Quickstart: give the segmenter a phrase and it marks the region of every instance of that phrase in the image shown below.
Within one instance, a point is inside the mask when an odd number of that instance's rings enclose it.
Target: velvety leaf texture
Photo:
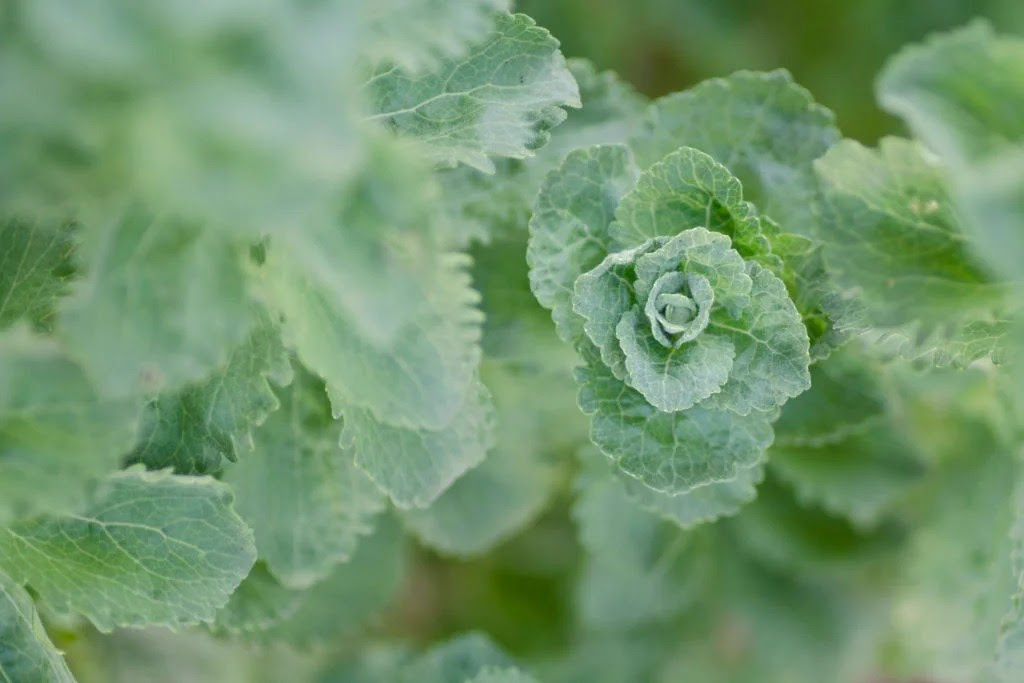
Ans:
[[[525,15],[498,14],[491,36],[462,57],[446,61],[429,74],[411,75],[393,66],[375,74],[365,86],[374,120],[383,120],[398,133],[422,141],[431,158],[442,165],[451,166],[462,163],[489,173],[496,171],[491,157],[526,158],[547,141],[549,129],[566,119],[564,107],[580,107],[578,89],[558,48],[558,42]]]
[[[216,609],[223,606],[256,561],[251,532],[232,509],[232,495],[227,486],[209,478],[193,478],[133,469],[110,475],[97,490],[94,501],[79,514],[21,522],[0,532],[0,551],[6,571],[17,580],[28,582],[55,610],[83,613],[102,632],[125,626],[161,625],[175,627],[212,620]]]
[[[0,679],[7,683],[73,683],[74,679],[61,654],[51,642],[42,625],[31,598],[24,589],[0,571]]]

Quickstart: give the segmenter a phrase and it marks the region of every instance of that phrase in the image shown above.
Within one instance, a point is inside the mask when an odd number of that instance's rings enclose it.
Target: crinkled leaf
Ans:
[[[484,380],[494,397],[496,415],[500,416],[495,433],[495,445],[482,463],[462,476],[426,509],[405,511],[402,515],[403,522],[423,543],[443,553],[466,556],[484,552],[519,529],[538,513],[551,494],[554,475],[552,464],[544,459],[552,445],[544,440],[542,407],[535,405],[541,399],[531,392],[544,390],[545,384],[518,368],[490,362],[484,366]]]
[[[297,264],[270,250],[261,271],[265,298],[283,320],[283,334],[286,344],[294,348],[305,366],[325,379],[336,413],[350,405],[370,410],[376,418],[411,427],[441,428],[450,423],[472,392],[480,356],[479,340],[482,315],[476,307],[479,296],[470,288],[463,257],[451,255],[425,285],[425,301],[411,321],[399,328],[391,344],[376,344],[362,336],[346,311],[328,293],[311,281]],[[372,288],[372,282],[365,282],[360,286]]]
[[[753,283],[749,303],[736,320],[727,320],[720,316],[710,322],[709,329],[732,341],[735,354],[728,380],[719,392],[710,397],[703,405],[712,408],[728,409],[741,414],[772,410],[811,387],[809,368],[809,339],[801,318],[782,281],[765,268],[749,261],[747,270]]]
[[[74,248],[73,225],[45,225],[12,218],[0,219],[0,242],[3,246],[3,252],[0,256],[0,329],[6,328],[16,321],[24,319],[37,328],[47,330],[51,329],[57,300],[66,294],[69,280],[74,271],[72,256]]]
[[[559,336],[571,343],[576,343],[582,337],[582,323],[572,310],[571,301],[575,279],[598,265],[613,248],[608,229],[619,200],[634,183],[637,173],[628,149],[620,145],[588,147],[570,153],[559,168],[549,174],[542,185],[530,224],[530,239],[526,257],[530,267],[530,283],[537,300],[551,311]]]
[[[671,237],[689,228],[700,227],[729,236],[734,248],[746,258],[770,259],[771,246],[753,205],[743,200],[743,189],[738,179],[724,166],[702,151],[689,147],[683,147],[672,152],[642,173],[633,189],[623,197],[616,212],[616,222],[609,231],[619,248],[635,246],[653,237]]]
[[[50,640],[41,623],[31,598],[24,589],[0,571],[0,679],[12,683],[22,682],[29,683],[73,683],[74,679],[61,654]]]
[[[116,468],[120,458],[134,443],[138,421],[138,406],[132,400],[111,400],[100,398],[81,370],[49,339],[35,337],[19,327],[0,334],[0,527],[18,518],[44,513],[60,513],[74,510],[84,502],[86,488],[92,480]]]
[[[549,129],[566,119],[565,107],[580,107],[578,89],[554,38],[525,15],[498,14],[491,36],[464,56],[446,61],[429,73],[412,75],[394,67],[377,72],[364,87],[374,120],[384,121],[398,133],[421,141],[430,157],[441,165],[448,166],[464,163],[485,172],[494,173],[495,167],[491,157],[526,158],[547,141]]]
[[[407,427],[376,419],[369,411],[355,406],[344,410],[344,429],[341,436],[342,447],[354,451],[355,464],[400,508],[426,507],[434,501],[465,472],[482,461],[493,442],[493,407],[488,390],[478,380],[476,389],[468,394],[463,405],[448,424],[436,429]]]
[[[832,113],[816,103],[808,92],[794,83],[786,70],[762,73],[741,71],[724,78],[710,79],[689,90],[661,98],[650,105],[645,126],[631,143],[643,166],[651,165],[682,145],[706,152],[740,179],[747,197],[780,223],[786,231],[810,235],[815,221],[811,210],[815,184],[811,164],[840,138]]]
[[[144,472],[140,467],[110,475],[98,488],[94,501],[79,514],[31,520],[0,531],[0,551],[5,569],[17,580],[28,582],[48,604],[60,611],[79,612],[87,617],[104,633],[116,627],[154,625],[176,627],[212,620],[217,609],[223,606],[253,565],[256,555],[251,532],[233,510],[230,488],[210,478]]]
[[[342,449],[338,443],[343,424],[333,418],[323,383],[299,366],[291,386],[279,391],[281,406],[253,435],[253,451],[225,472],[225,479],[235,489],[238,513],[253,527],[259,557],[278,581],[290,588],[306,588],[329,575],[335,565],[350,558],[360,538],[372,531],[372,518],[383,509],[385,501],[377,488],[354,464],[352,449]]]
[[[678,495],[670,495],[655,491],[638,480],[620,473],[620,478],[629,497],[643,509],[686,529],[735,514],[757,496],[756,487],[764,477],[764,466],[759,463],[749,468],[740,470],[735,479],[708,484]]]
[[[138,443],[130,456],[130,460],[144,463],[150,469],[170,467],[183,474],[216,472],[221,469],[224,459],[236,461],[240,450],[251,445],[251,430],[263,422],[280,405],[267,379],[284,385],[290,380],[291,368],[278,331],[271,321],[264,318],[259,322],[245,342],[230,353],[226,363],[206,379],[174,393],[160,395],[150,401],[143,412]]]
[[[376,531],[361,542],[350,560],[337,566],[329,576],[302,593],[300,606],[288,619],[271,627],[266,633],[269,639],[282,639],[302,646],[335,640],[341,635],[353,632],[395,599],[404,575],[404,555],[403,540],[397,525],[390,517],[384,516],[379,520]]]
[[[599,459],[596,453],[584,452],[584,471],[576,485],[581,494],[572,513],[579,529],[580,542],[588,554],[581,582],[578,587],[578,602],[582,618],[590,627],[622,630],[671,617],[696,600],[699,595],[711,555],[703,553],[702,538],[664,521],[654,514],[640,508],[627,493],[622,480]]]
[[[591,440],[626,473],[642,481],[654,490],[676,495],[715,482],[733,480],[739,471],[757,464],[772,441],[772,415],[753,411],[744,417],[730,411],[711,410],[698,406],[684,412],[664,413],[651,406],[640,394],[617,379],[597,360],[576,371],[580,386],[579,405],[591,418]]]
[[[404,667],[398,679],[398,683],[464,683],[472,680],[486,667],[511,667],[514,662],[486,636],[480,633],[469,633],[454,638],[434,647],[413,660]]]
[[[905,119],[917,136],[948,162],[953,195],[965,220],[965,227],[981,253],[1005,275],[1018,280],[1024,273],[1021,256],[1024,252],[1024,243],[1019,218],[1024,212],[1024,119],[1018,114],[1024,106],[1024,38],[996,35],[988,23],[978,21],[948,34],[940,34],[900,52],[888,62],[877,82],[878,98],[883,107]]]
[[[82,229],[83,278],[76,283],[72,296],[64,301],[57,326],[68,348],[93,382],[107,394],[121,396],[164,389],[172,390],[203,377],[226,360],[231,350],[245,339],[254,321],[246,292],[242,249],[219,233],[182,221],[155,217],[139,207],[127,209],[118,219]]]
[[[887,137],[875,151],[852,141],[843,141],[816,163],[823,193],[821,237],[829,272],[860,308],[839,323],[853,330],[893,331],[898,352],[910,357],[934,357],[938,364],[965,363],[996,351],[1006,328],[1004,290],[989,278],[970,253],[949,197],[944,171],[930,154],[915,143]]]

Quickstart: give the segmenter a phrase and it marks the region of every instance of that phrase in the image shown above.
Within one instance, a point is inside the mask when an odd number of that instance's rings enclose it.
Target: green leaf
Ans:
[[[210,626],[212,631],[219,634],[240,635],[260,633],[289,618],[297,611],[302,599],[301,593],[282,586],[268,570],[264,562],[257,562],[223,607],[217,611],[214,622]]]
[[[512,660],[504,653],[485,635],[478,633],[470,633],[456,637],[429,650],[418,657],[404,667],[398,679],[399,683],[462,683],[476,680],[476,676],[486,667],[511,667]]]
[[[329,576],[302,593],[299,608],[286,620],[273,626],[265,632],[269,639],[278,639],[304,646],[322,642],[336,641],[340,635],[353,633],[370,618],[394,600],[403,580],[405,567],[403,540],[397,525],[388,515],[379,520],[376,532],[361,541],[350,561],[336,566]]]
[[[620,478],[592,453],[584,452],[583,458],[584,469],[577,484],[580,495],[572,514],[578,526],[580,541],[587,553],[587,561],[578,591],[578,603],[584,623],[594,628],[625,630],[639,625],[672,617],[697,599],[710,566],[703,537],[683,530],[640,508],[628,494]]]
[[[786,405],[775,427],[776,438],[768,454],[773,472],[792,487],[800,501],[819,504],[832,513],[845,516],[862,528],[877,525],[884,516],[926,472],[914,444],[898,426],[880,382],[881,368],[876,367],[848,346],[812,369],[811,389]]]
[[[707,484],[735,479],[740,471],[756,465],[772,441],[772,415],[753,411],[744,417],[731,411],[713,410],[697,406],[686,411],[673,413],[661,412],[649,404],[644,397],[613,376],[597,359],[577,371],[577,380],[580,385],[579,403],[584,413],[592,416],[591,440],[626,473],[640,480],[656,491],[677,495]]]
[[[380,345],[363,337],[349,315],[329,293],[312,282],[298,264],[270,251],[261,270],[265,298],[283,320],[282,333],[286,344],[294,348],[305,366],[325,379],[336,414],[352,405],[371,410],[374,417],[394,424],[439,429],[450,423],[472,393],[480,355],[479,341],[482,316],[475,306],[479,301],[464,272],[465,258],[453,254],[428,284],[424,303],[415,317],[397,331],[391,344]]]
[[[256,557],[251,532],[231,508],[232,496],[228,487],[212,479],[185,477],[132,469],[111,475],[98,487],[94,502],[79,514],[32,520],[0,531],[0,556],[4,557],[4,566],[14,579],[30,583],[46,603],[58,611],[80,612],[104,633],[118,627],[156,625],[175,627],[211,620],[249,571]]]
[[[741,71],[724,78],[710,79],[687,91],[662,97],[650,106],[644,128],[631,143],[642,165],[647,167],[683,145],[706,152],[740,179],[747,197],[780,223],[786,231],[810,236],[815,221],[812,211],[815,184],[811,164],[840,138],[832,113],[816,103],[808,92],[794,83],[786,70],[765,73]]]
[[[743,187],[728,169],[703,152],[689,147],[682,147],[663,158],[641,174],[634,188],[623,197],[616,212],[616,222],[609,231],[620,249],[636,246],[653,237],[671,237],[689,228],[700,227],[729,236],[735,249],[746,258],[770,260],[771,246],[753,204],[743,200]]]
[[[1024,238],[1019,228],[1019,217],[1024,211],[1024,123],[1018,113],[1024,106],[1024,40],[1016,36],[998,36],[987,22],[978,21],[905,49],[887,62],[877,82],[878,99],[884,108],[904,119],[919,138],[942,156],[949,166],[953,195],[963,216],[967,230],[981,254],[1005,275],[1018,280],[1024,273],[1021,257],[1024,253]]]
[[[545,391],[544,381],[517,367],[491,363],[484,366],[484,380],[494,397],[496,414],[501,418],[497,424],[494,447],[480,465],[467,472],[426,509],[404,511],[401,516],[404,523],[424,544],[449,555],[468,556],[484,552],[524,526],[538,513],[550,496],[555,473],[551,463],[544,459],[554,444],[544,440],[544,405],[541,397],[534,393]]]
[[[531,288],[541,305],[551,310],[558,334],[566,341],[575,344],[583,335],[582,322],[572,310],[571,303],[574,283],[577,277],[598,265],[613,248],[608,229],[620,199],[634,183],[638,173],[628,149],[620,145],[590,147],[570,153],[559,168],[548,175],[541,187],[529,226],[530,236],[526,257],[530,267]]]
[[[432,503],[465,472],[481,462],[492,445],[494,417],[490,394],[484,385],[478,382],[476,390],[467,396],[463,405],[448,424],[438,429],[407,427],[376,419],[368,410],[354,407],[344,410],[344,428],[341,438],[342,447],[354,450],[356,464],[401,508],[426,507]]]
[[[0,679],[7,682],[74,683],[74,679],[61,654],[51,642],[42,625],[31,598],[24,589],[0,571]]]
[[[848,140],[836,146],[816,164],[823,192],[821,236],[828,269],[842,289],[859,304],[860,310],[839,324],[855,331],[894,332],[897,350],[906,357],[932,359],[938,364],[962,364],[996,351],[1006,327],[1004,289],[993,282],[970,254],[948,194],[945,173],[930,154],[912,142],[886,137],[875,151]]]
[[[276,326],[264,316],[245,342],[230,353],[227,363],[202,382],[187,386],[176,393],[159,395],[148,403],[143,413],[139,441],[129,457],[130,462],[141,462],[151,469],[170,467],[183,474],[217,472],[223,465],[223,460],[236,461],[240,450],[251,447],[251,431],[280,406],[268,379],[284,385],[290,381],[291,367]]]
[[[138,407],[133,400],[102,400],[80,369],[50,339],[35,337],[20,327],[0,333],[0,527],[18,518],[44,513],[61,513],[74,510],[84,503],[86,488],[93,480],[116,468],[120,458],[135,440],[138,421]]]
[[[73,274],[74,225],[55,226],[32,223],[14,218],[0,219],[0,244],[4,244],[4,251],[0,258],[0,330],[23,318],[36,328],[48,331],[52,326],[56,302],[67,293],[68,282]]]
[[[653,490],[638,480],[620,473],[619,476],[629,497],[642,509],[674,523],[684,530],[725,517],[734,515],[757,496],[756,487],[764,477],[764,467],[759,463],[749,468],[740,470],[735,479],[708,484],[678,495],[669,495]]]
[[[537,683],[537,679],[513,667],[506,667],[486,666],[475,677],[471,679],[470,683]]]
[[[379,0],[365,3],[369,18],[367,30],[371,34],[364,40],[363,55],[373,60],[387,62],[410,72],[438,67],[442,60],[461,57],[475,41],[493,29],[495,14],[509,11],[510,0],[475,0],[453,3],[442,0]]]
[[[291,386],[279,391],[281,406],[253,435],[253,451],[226,471],[224,478],[235,490],[237,511],[253,530],[259,556],[276,579],[289,588],[306,588],[328,576],[337,564],[349,560],[361,536],[372,532],[372,518],[384,508],[384,499],[372,482],[354,466],[352,450],[338,446],[342,425],[332,417],[323,382],[299,366]]]
[[[580,107],[578,89],[558,48],[558,42],[525,15],[499,14],[496,19],[493,34],[463,57],[446,61],[433,71],[422,75],[412,75],[394,67],[377,72],[364,87],[372,113],[371,119],[385,122],[398,133],[421,141],[431,159],[444,167],[463,163],[490,174],[496,170],[491,157],[526,158],[548,141],[548,130],[565,119],[564,107]]]
[[[200,379],[227,359],[230,350],[244,340],[254,321],[248,302],[241,249],[219,234],[178,220],[157,218],[137,207],[129,209],[117,220],[84,228],[81,235],[85,277],[76,283],[73,295],[64,302],[57,326],[61,337],[92,381],[106,394],[123,396],[163,389],[173,390],[186,383]]]

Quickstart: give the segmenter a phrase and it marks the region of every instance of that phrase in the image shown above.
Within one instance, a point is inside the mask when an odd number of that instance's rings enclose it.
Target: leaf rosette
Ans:
[[[544,183],[531,226],[531,283],[539,301],[551,309],[560,335],[575,345],[587,365],[577,371],[581,409],[592,417],[591,440],[625,472],[655,490],[677,496],[697,488],[733,480],[760,463],[773,438],[772,425],[782,404],[809,388],[810,343],[807,329],[783,279],[786,251],[773,224],[742,199],[740,182],[710,156],[691,148],[679,148],[640,174],[628,147],[615,145],[576,150]]]

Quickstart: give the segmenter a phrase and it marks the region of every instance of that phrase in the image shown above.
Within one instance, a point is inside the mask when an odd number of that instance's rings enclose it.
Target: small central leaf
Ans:
[[[645,306],[645,314],[650,322],[652,334],[661,345],[667,348],[678,348],[683,344],[693,340],[706,329],[714,300],[714,294],[710,284],[704,276],[673,271],[660,276],[653,285]]]

